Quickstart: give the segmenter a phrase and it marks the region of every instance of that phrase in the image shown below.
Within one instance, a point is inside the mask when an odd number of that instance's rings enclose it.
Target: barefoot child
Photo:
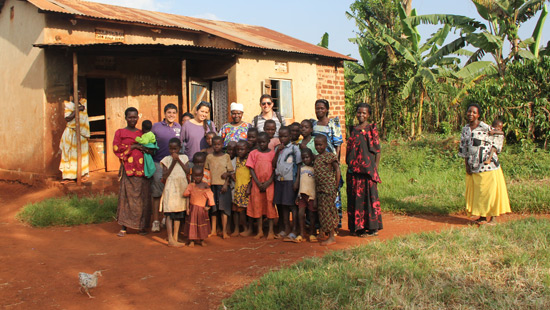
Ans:
[[[247,139],[248,145],[248,151],[250,152],[253,150],[257,149],[257,143],[256,145],[258,133],[259,133],[257,129],[257,128],[252,127],[254,128],[249,128],[248,133]]]
[[[285,237],[284,241],[294,242],[296,240],[300,241],[304,237],[297,238],[297,208],[295,203],[296,199],[296,191],[298,190],[299,180],[297,173],[298,166],[301,162],[301,154],[298,146],[291,142],[290,128],[286,126],[282,126],[279,131],[279,139],[281,143],[276,147],[273,165],[275,170],[274,201],[278,208],[279,212],[280,220],[282,219],[284,230],[280,232],[278,236]],[[291,212],[293,221],[291,229],[290,217]]]
[[[215,136],[212,141],[213,154],[209,154],[206,159],[205,168],[210,170],[212,176],[211,187],[214,194],[215,204],[211,210],[211,222],[212,228],[211,235],[216,235],[217,223],[217,218],[218,214],[221,214],[222,224],[222,237],[227,240],[229,236],[227,229],[227,221],[229,216],[231,216],[232,202],[231,192],[229,185],[231,180],[230,176],[234,171],[229,154],[223,153],[223,138],[219,136]]]
[[[209,132],[205,134],[205,139],[208,146],[206,149],[201,150],[201,152],[204,152],[208,154],[212,154],[214,152],[212,142],[213,144],[213,139],[216,135],[216,133],[214,132]]]
[[[185,213],[187,210],[187,199],[182,196],[188,185],[187,178],[189,173],[188,156],[179,154],[181,147],[181,141],[177,138],[173,138],[169,140],[169,149],[170,155],[163,158],[160,163],[163,168],[163,180],[165,180],[165,185],[160,203],[160,212],[163,212],[167,219],[166,223],[168,238],[168,245],[174,247],[183,247],[183,243],[178,242],[178,236],[181,220],[185,218]]]
[[[277,211],[273,204],[274,186],[273,184],[274,176],[272,164],[275,153],[267,147],[270,139],[267,133],[263,132],[258,134],[258,149],[251,151],[247,160],[246,166],[250,168],[251,177],[253,181],[251,190],[249,206],[247,208],[247,215],[252,218],[257,219],[258,234],[253,238],[258,239],[263,237],[262,220],[262,216],[268,217],[269,229],[267,239],[274,239],[273,225],[273,221],[277,216]]]
[[[192,170],[192,175],[193,183],[189,184],[183,195],[185,197],[189,197],[189,206],[187,210],[187,218],[185,228],[185,233],[189,239],[189,246],[193,247],[195,242],[199,241],[201,246],[206,246],[205,240],[208,236],[210,226],[208,214],[210,207],[215,205],[213,194],[208,185],[203,180],[203,166],[195,166]]]
[[[236,152],[237,150],[235,181],[235,191],[233,197],[233,207],[232,212],[235,230],[231,236],[249,236],[251,233],[251,229],[252,223],[248,220],[245,212],[249,202],[249,197],[251,189],[251,178],[250,169],[246,165],[248,154],[248,144],[246,140],[240,140],[237,144]],[[241,234],[240,227],[242,223],[244,230]]]
[[[310,149],[312,151],[313,155],[317,155],[318,154],[316,149],[315,148],[314,139],[312,135],[313,129],[313,124],[311,120],[307,119],[301,122],[301,133],[303,138],[302,139],[300,143],[300,147],[302,150],[306,148]]]
[[[492,137],[492,138],[495,143],[499,145],[503,144],[504,137],[503,126],[503,122],[499,119],[498,118],[493,121],[492,125],[492,129],[489,131],[489,135],[494,137]],[[491,147],[491,150],[483,164],[490,164],[494,156],[496,152],[497,154],[497,150],[495,147]]]
[[[203,182],[205,182],[209,187],[211,184],[211,175],[210,171],[204,168],[206,160],[207,154],[204,152],[198,152],[194,154],[193,158],[192,167],[198,166],[199,167],[203,168]]]
[[[280,142],[278,138],[274,137],[276,133],[276,127],[277,129],[276,122],[273,120],[266,120],[264,124],[264,130],[268,135],[270,140],[269,141],[268,147],[270,150],[274,150],[276,146],[280,144]]]
[[[306,208],[309,212],[310,224],[309,241],[314,243],[318,241],[315,235],[318,215],[315,198],[315,183],[313,163],[314,156],[312,151],[308,148],[306,148],[301,150],[302,161],[302,165],[299,166],[298,172],[300,176],[299,180],[300,182],[297,200],[296,205],[297,203],[299,209],[298,214],[298,221],[300,228],[300,235],[305,238],[305,226]]]
[[[331,152],[326,152],[327,144],[327,138],[323,135],[319,135],[315,137],[315,147],[319,155],[316,158],[314,164],[314,170],[316,189],[316,195],[317,205],[321,227],[321,231],[329,234],[329,238],[325,241],[320,245],[330,245],[335,243],[335,233],[339,219],[335,203],[340,177],[340,168],[335,154]]]

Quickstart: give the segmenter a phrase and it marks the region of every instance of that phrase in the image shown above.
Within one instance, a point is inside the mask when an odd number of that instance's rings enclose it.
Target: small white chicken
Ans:
[[[90,274],[82,272],[79,273],[79,281],[81,286],[80,289],[81,294],[82,292],[82,288],[90,298],[95,298],[89,294],[89,289],[97,287],[98,281],[98,276],[102,276],[102,275],[101,271],[96,271],[92,274]]]

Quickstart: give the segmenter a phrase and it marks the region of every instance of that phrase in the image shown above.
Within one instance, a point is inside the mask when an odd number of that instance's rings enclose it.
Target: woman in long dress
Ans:
[[[113,149],[116,156],[121,160],[120,178],[120,187],[118,200],[117,217],[117,221],[122,227],[120,231],[117,235],[121,237],[125,236],[128,228],[136,229],[141,234],[146,234],[145,229],[149,224],[151,213],[151,194],[150,179],[146,178],[144,172],[144,167],[143,152],[152,152],[140,144],[135,143],[135,138],[142,136],[142,131],[135,127],[139,118],[137,109],[131,107],[125,110],[126,127],[116,131],[113,143]]]
[[[481,225],[487,223],[487,217],[491,217],[490,223],[494,223],[494,218],[502,214],[511,212],[506,185],[504,177],[497,154],[501,151],[503,137],[490,136],[489,132],[492,128],[485,123],[479,120],[481,113],[481,108],[476,104],[469,104],[466,114],[469,123],[462,129],[459,156],[465,158],[466,182],[466,190],[465,195],[467,212],[472,215],[480,217],[474,222]],[[491,153],[492,148],[497,149],[489,162],[487,160]]]
[[[383,229],[380,204],[378,193],[377,186],[381,181],[378,173],[378,169],[380,157],[380,148],[378,131],[374,123],[369,123],[368,119],[371,113],[371,106],[365,103],[362,103],[357,106],[356,114],[359,124],[350,130],[346,151],[346,162],[348,166],[347,177],[347,196],[348,202],[347,206],[348,222],[348,227],[351,233],[355,233],[358,237],[376,236],[379,230]]]

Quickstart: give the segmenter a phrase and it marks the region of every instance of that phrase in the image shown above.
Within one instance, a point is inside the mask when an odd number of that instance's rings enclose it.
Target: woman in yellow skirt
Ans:
[[[494,223],[495,218],[500,215],[511,212],[505,180],[497,155],[501,151],[504,137],[490,134],[491,127],[485,123],[479,120],[481,109],[478,104],[470,104],[467,109],[466,116],[469,123],[462,129],[459,155],[465,159],[466,177],[466,191],[465,195],[467,212],[472,215],[480,217],[475,221],[477,224]],[[491,217],[490,222],[487,222],[487,217]],[[496,152],[490,152],[494,148]],[[489,162],[489,155],[491,158]]]

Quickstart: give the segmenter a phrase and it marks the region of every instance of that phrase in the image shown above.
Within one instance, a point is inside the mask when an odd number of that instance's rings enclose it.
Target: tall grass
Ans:
[[[235,292],[233,296],[222,302],[227,309],[444,309],[550,309],[550,221],[531,219],[515,221],[492,227],[486,226],[410,235],[383,242],[375,242],[347,250],[330,252],[324,257],[307,259],[295,265],[268,274],[244,288]]]
[[[455,213],[464,210],[465,172],[463,159],[458,157],[458,138],[443,138],[433,135],[418,141],[409,142],[399,141],[394,141],[382,144],[382,157],[379,171],[382,181],[378,188],[383,210],[399,213],[416,214],[420,213],[439,214]],[[512,210],[516,212],[527,212],[538,213],[550,211],[550,153],[541,149],[533,149],[525,151],[516,145],[510,146],[506,145],[499,158],[506,179]]]
[[[47,199],[41,202],[32,204],[25,205],[16,217],[24,222],[36,227],[61,226],[72,226],[76,225],[98,223],[112,221],[116,214],[117,204],[117,197],[114,195],[99,195],[95,196],[80,198],[76,196]]]

